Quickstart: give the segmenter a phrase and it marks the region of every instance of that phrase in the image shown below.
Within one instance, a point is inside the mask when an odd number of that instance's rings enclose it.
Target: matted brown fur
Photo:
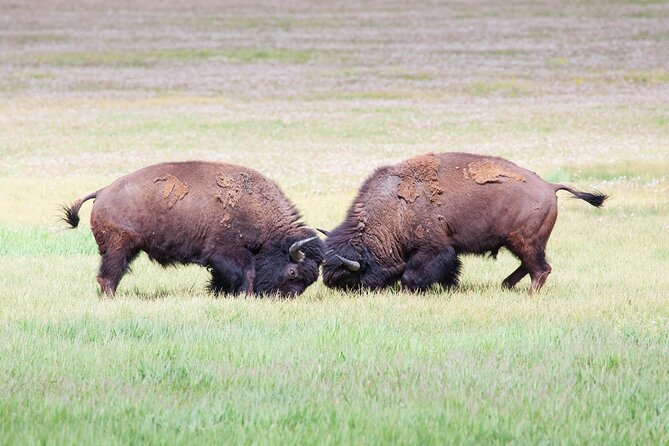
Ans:
[[[473,179],[476,183],[481,184],[492,182],[500,182],[504,177],[520,181],[526,182],[525,177],[518,172],[514,172],[490,160],[483,160],[469,163],[467,168],[463,169],[463,174],[466,179]]]
[[[431,153],[413,158],[402,163],[399,167],[400,170],[399,175],[401,179],[397,192],[398,196],[404,199],[409,203],[413,203],[420,194],[417,185],[419,183],[423,183],[430,194],[429,201],[435,201],[437,195],[443,193],[443,190],[439,184],[437,172],[439,167],[439,160]]]
[[[187,184],[181,181],[173,175],[169,174],[157,179],[153,182],[165,182],[162,195],[165,200],[168,201],[168,208],[172,208],[178,201],[183,199],[188,193],[188,189]]]
[[[217,176],[216,181],[217,185],[223,189],[215,196],[224,204],[224,207],[228,206],[234,208],[239,200],[242,193],[250,193],[248,185],[249,175],[241,171],[239,174],[233,176],[224,174],[222,173]]]

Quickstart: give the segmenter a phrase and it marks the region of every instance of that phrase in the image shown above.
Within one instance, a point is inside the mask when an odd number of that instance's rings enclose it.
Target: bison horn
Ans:
[[[304,253],[300,250],[304,245],[318,238],[318,236],[315,236],[308,238],[294,242],[289,249],[289,254],[292,261],[298,263],[304,260]]]
[[[358,271],[360,268],[360,263],[356,261],[350,260],[338,255],[334,255],[341,261],[342,261],[349,271],[354,272]]]
[[[330,231],[324,230],[325,229],[316,228],[317,230],[323,234],[323,235],[328,236],[330,235]]]

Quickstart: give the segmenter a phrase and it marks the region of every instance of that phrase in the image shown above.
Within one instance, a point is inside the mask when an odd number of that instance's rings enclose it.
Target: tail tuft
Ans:
[[[574,193],[575,197],[583,200],[595,207],[601,207],[604,203],[610,196],[598,191],[596,191],[592,193],[584,192],[579,192],[575,194]]]
[[[565,190],[569,192],[575,196],[575,198],[579,198],[596,207],[600,208],[609,197],[609,196],[599,191],[589,192],[584,192],[576,189],[568,185],[562,184],[551,184],[556,192],[560,190]]]
[[[81,207],[81,202],[78,200],[68,206],[64,205],[62,208],[63,216],[62,214],[61,220],[69,224],[72,228],[76,228],[78,226],[80,219],[78,213],[80,205]]]
[[[99,191],[97,191],[87,195],[82,198],[76,200],[69,205],[62,206],[63,215],[61,218],[61,220],[69,224],[72,228],[76,228],[78,226],[80,219],[78,214],[81,207],[84,202],[91,199],[96,198]]]

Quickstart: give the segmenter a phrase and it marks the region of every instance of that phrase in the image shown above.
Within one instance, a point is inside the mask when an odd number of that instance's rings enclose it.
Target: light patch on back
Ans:
[[[221,224],[219,225],[223,227],[230,228],[231,227],[230,220],[231,222],[231,217],[229,213],[225,213],[219,223]]]
[[[419,183],[422,183],[430,194],[428,198],[433,202],[436,201],[437,195],[442,194],[443,190],[439,184],[437,172],[440,164],[438,159],[432,154],[421,155],[408,160],[401,164],[399,173],[400,179],[400,183],[398,187],[397,195],[409,203],[413,203],[420,194]]]
[[[425,234],[425,230],[423,226],[419,224],[416,228],[414,232],[416,237],[419,239],[421,239],[423,238]]]
[[[228,205],[233,208],[234,208],[239,200],[243,192],[248,191],[248,174],[242,172],[236,177],[220,174],[216,178],[217,185],[223,189],[215,196],[223,203],[225,209]]]
[[[521,175],[506,168],[498,164],[488,160],[483,160],[469,163],[467,168],[463,169],[463,174],[466,179],[473,179],[477,184],[481,184],[497,182],[501,182],[503,178],[509,178],[518,181],[526,182],[525,178]]]
[[[161,182],[165,182],[163,189],[162,196],[167,202],[170,209],[179,201],[183,199],[188,193],[188,189],[187,184],[170,174],[168,174],[163,177],[155,179],[153,183]]]

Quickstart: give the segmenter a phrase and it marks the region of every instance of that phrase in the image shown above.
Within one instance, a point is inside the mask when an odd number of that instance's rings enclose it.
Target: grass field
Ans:
[[[330,2],[194,1],[132,2],[0,1],[0,444],[669,444],[669,2],[656,0],[540,2]],[[560,215],[547,250],[553,272],[539,297],[527,298],[527,278],[514,291],[502,291],[499,284],[518,264],[506,251],[496,260],[466,257],[461,287],[412,296],[393,289],[381,293],[347,294],[331,291],[318,282],[296,300],[216,298],[206,292],[207,272],[197,266],[163,269],[140,256],[111,301],[99,295],[95,278],[100,257],[87,223],[91,204],[83,206],[81,227],[69,232],[58,218],[59,206],[145,165],[170,160],[201,159],[246,164],[275,179],[300,209],[309,226],[331,228],[338,224],[361,181],[376,167],[429,151],[464,151],[503,156],[550,179],[612,195],[600,211],[560,193]]]

